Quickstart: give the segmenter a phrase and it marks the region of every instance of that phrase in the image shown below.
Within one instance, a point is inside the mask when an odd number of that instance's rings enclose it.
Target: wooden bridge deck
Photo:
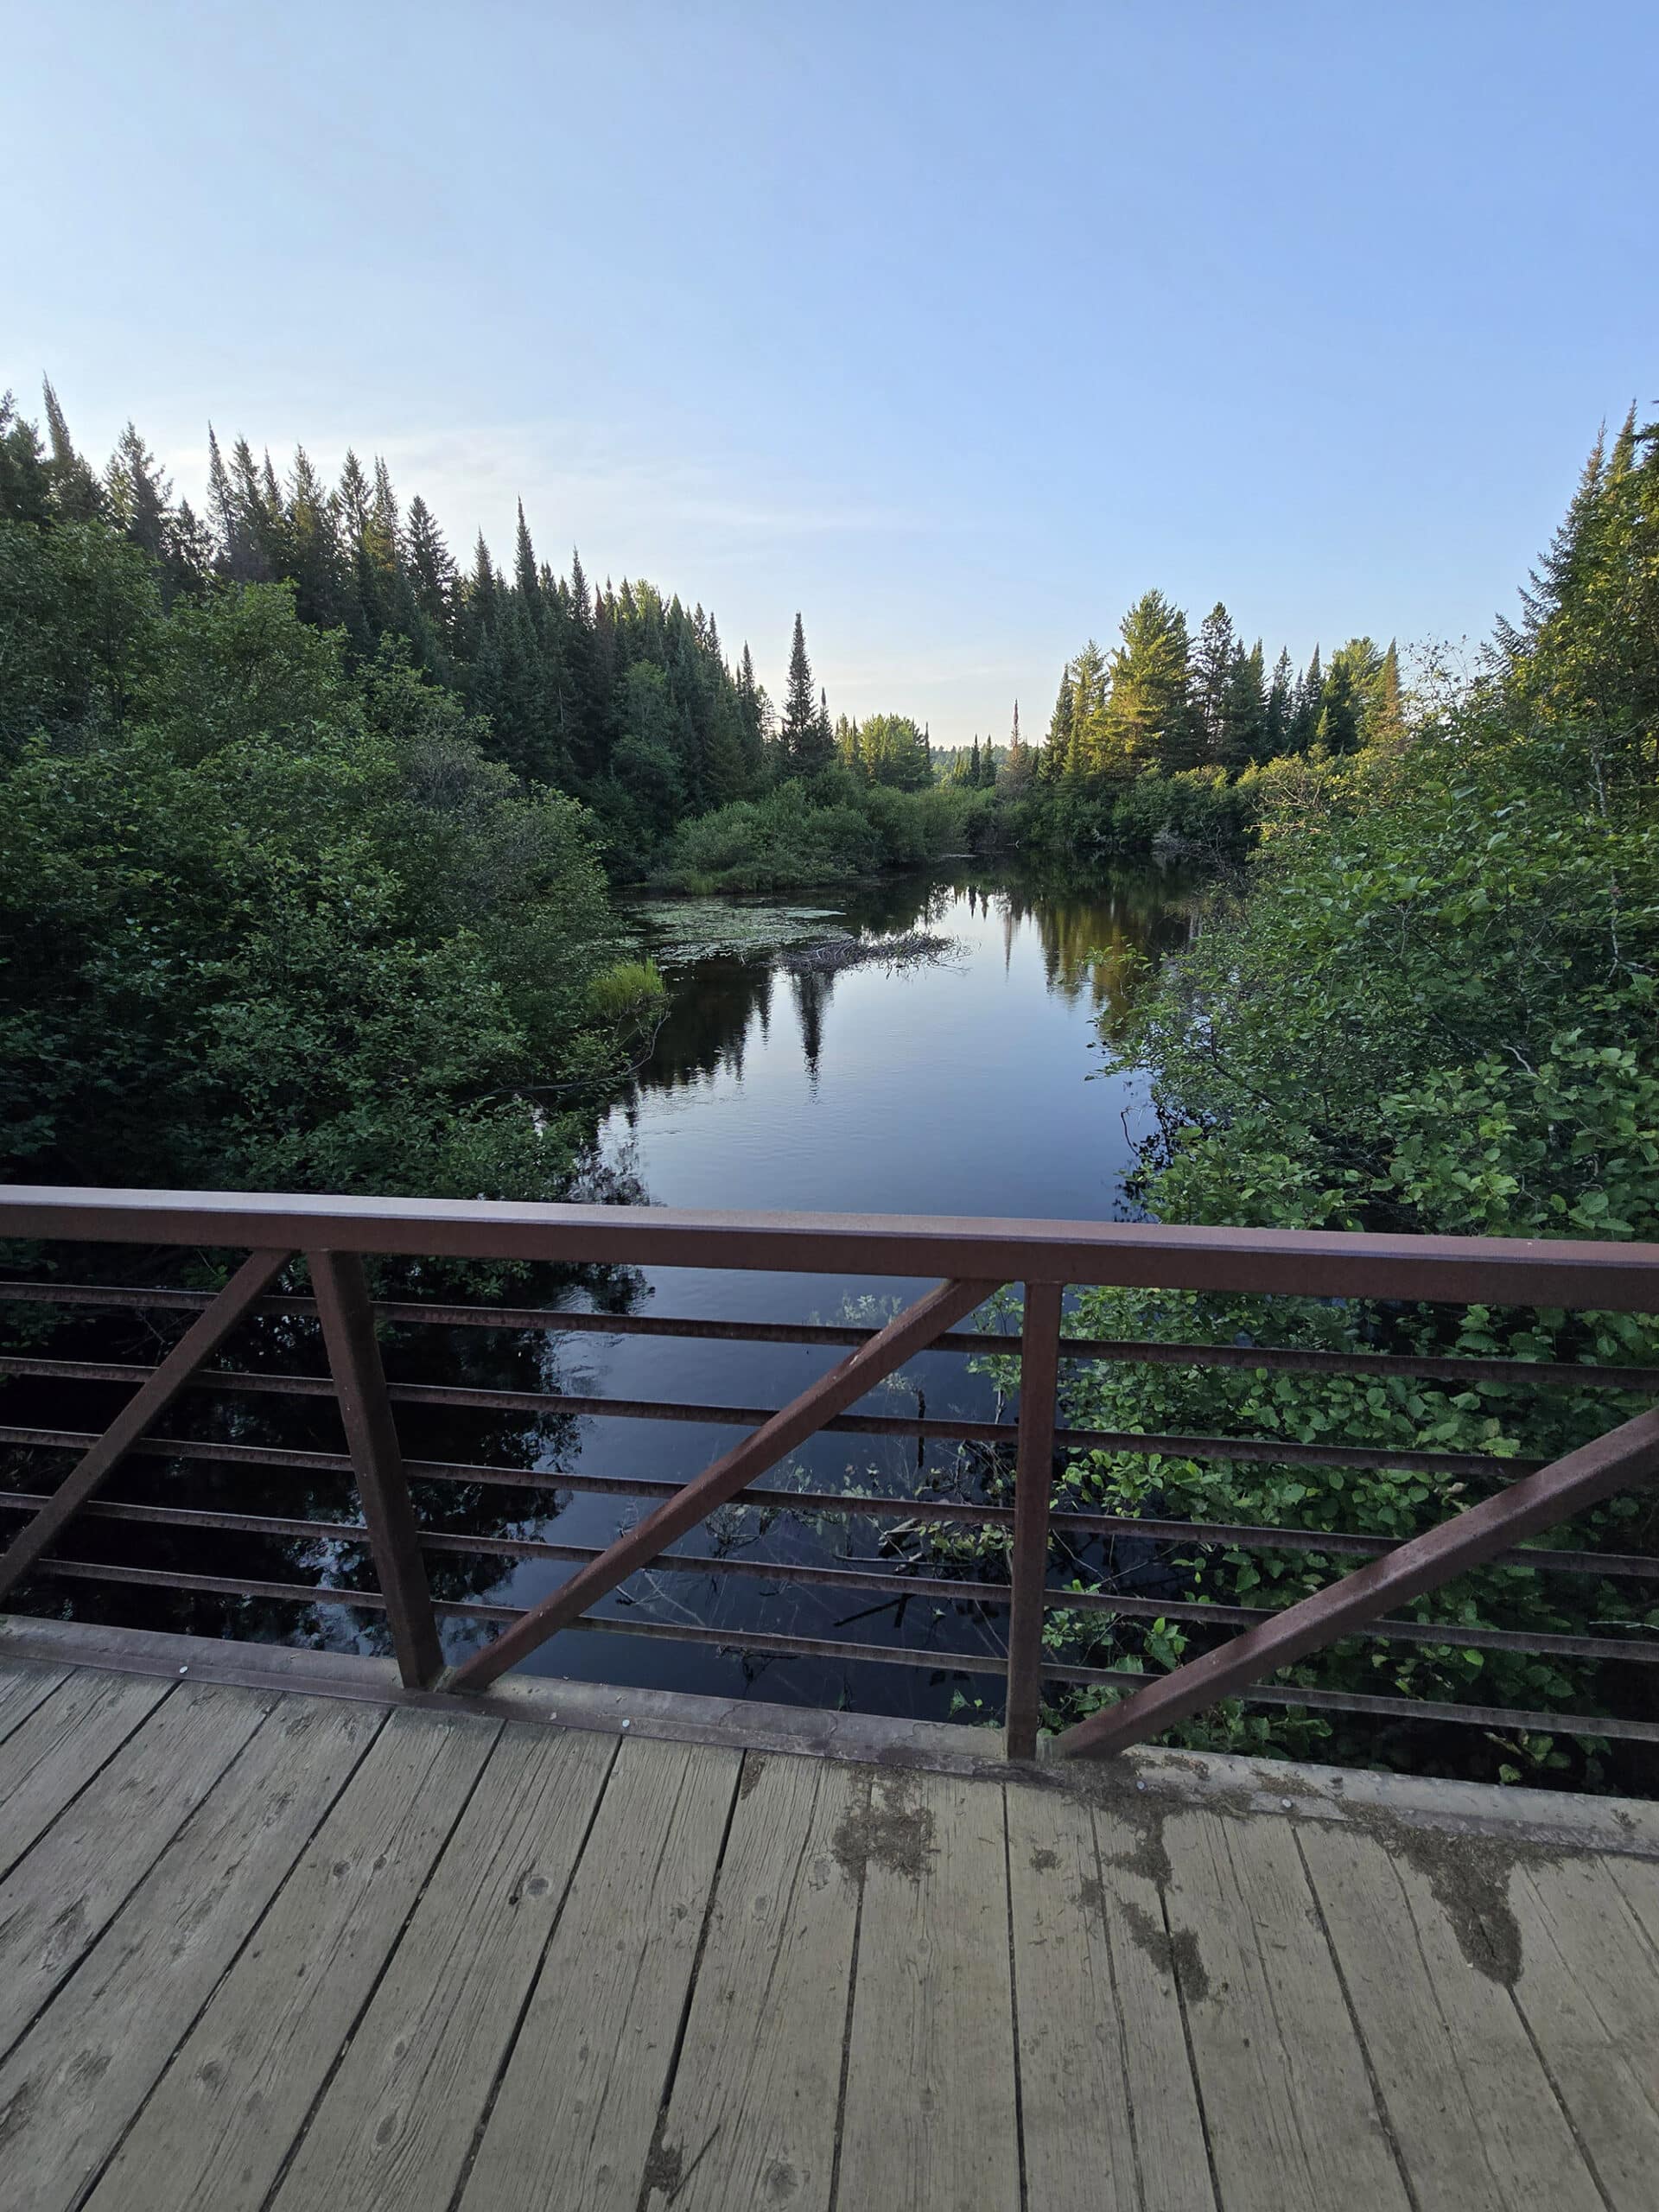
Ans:
[[[1335,2207],[1651,2212],[1659,2197],[1659,1834],[1649,1808],[1550,1802],[1542,1832],[1493,1793],[1450,1789],[1441,1818],[1419,1786],[1154,1756],[1060,1778],[836,1759],[591,1724],[573,1727],[401,1701],[0,1657],[0,2200],[10,2212],[451,2212],[764,2207],[1329,2212]]]

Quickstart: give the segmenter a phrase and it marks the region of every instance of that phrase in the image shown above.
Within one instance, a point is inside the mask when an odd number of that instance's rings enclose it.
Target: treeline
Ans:
[[[1473,683],[1414,707],[1393,742],[1332,747],[1260,776],[1265,832],[1241,893],[1212,895],[1203,927],[1110,1043],[1150,1071],[1160,1126],[1139,1177],[1139,1201],[1164,1221],[1415,1234],[1659,1239],[1659,428],[1630,421],[1592,454],[1570,512]],[[1423,1721],[1385,1724],[1231,1708],[1183,1726],[1181,1739],[1533,1779],[1651,1787],[1627,1748],[1527,1722],[1529,1712],[1645,1713],[1641,1668],[1619,1664],[1618,1638],[1659,1623],[1627,1580],[1484,1568],[1401,1611],[1446,1631],[1411,1643],[1357,1638],[1276,1677],[1282,1684],[1423,1700]],[[1231,1434],[1548,1460],[1643,1408],[1644,1395],[1483,1379],[1454,1382],[1113,1364],[1080,1372],[1068,1395],[1067,1419],[1097,1429]],[[1575,1363],[1659,1363],[1653,1316],[1109,1291],[1085,1294],[1073,1325],[1084,1335]],[[1067,1478],[1074,1501],[1098,1510],[1402,1539],[1439,1523],[1484,1491],[1422,1473],[1124,1457],[1081,1454]],[[1343,1555],[1174,1546],[1149,1584],[1161,1599],[1278,1610],[1344,1571]],[[1112,1625],[1081,1614],[1063,1623],[1066,1657],[1155,1673],[1208,1643],[1200,1617]],[[1659,1539],[1653,1496],[1622,1494],[1545,1539],[1567,1550],[1651,1553]],[[1465,1626],[1603,1637],[1607,1660],[1528,1656],[1464,1642]],[[1516,1719],[1434,1731],[1434,1704],[1515,1708]]]
[[[1144,594],[1122,620],[1119,644],[1108,654],[1092,639],[1065,670],[1039,769],[1044,783],[1121,782],[1152,768],[1168,775],[1205,767],[1236,773],[1251,766],[1318,749],[1344,755],[1402,727],[1401,683],[1396,646],[1378,647],[1368,636],[1350,639],[1323,665],[1319,648],[1299,673],[1284,649],[1268,672],[1261,640],[1245,647],[1224,603],[1214,606],[1193,639],[1185,613],[1155,589]]]
[[[636,580],[591,587],[577,552],[563,575],[538,557],[520,506],[512,566],[499,569],[481,536],[463,571],[426,502],[418,494],[402,505],[383,460],[367,469],[348,451],[337,484],[325,483],[302,448],[283,474],[240,437],[225,453],[210,429],[207,513],[174,501],[164,469],[130,424],[101,474],[79,456],[51,385],[45,388],[46,447],[32,467],[13,421],[14,508],[28,512],[31,477],[37,518],[105,522],[154,561],[164,605],[203,599],[215,585],[289,584],[302,622],[344,635],[350,661],[369,661],[388,636],[407,640],[414,664],[480,719],[483,747],[523,779],[581,796],[620,843],[657,841],[678,819],[760,790],[771,779],[772,714],[747,646],[728,667],[713,615]]]
[[[49,439],[0,406],[0,1173],[49,1181],[550,1196],[563,1189],[608,1084],[655,1016],[662,987],[651,970],[626,963],[588,811],[572,797],[510,772],[493,725],[421,663],[440,649],[438,632],[361,633],[302,619],[358,562],[276,582],[276,537],[256,539],[232,471],[228,541],[168,501],[154,465],[130,431],[101,479],[76,454],[48,393]],[[308,542],[285,500],[280,517],[290,569]],[[359,585],[406,575],[365,556]],[[280,519],[268,486],[257,483],[265,530]]]
[[[1269,668],[1261,639],[1246,645],[1224,604],[1217,603],[1193,633],[1185,613],[1160,591],[1146,592],[1122,618],[1117,643],[1109,652],[1091,639],[1064,670],[1045,743],[1033,747],[1021,740],[1017,711],[1007,747],[976,743],[953,772],[969,785],[992,785],[998,798],[994,835],[1001,843],[1085,857],[1148,853],[1214,862],[1241,859],[1255,836],[1275,765],[1304,758],[1342,758],[1401,736],[1405,718],[1397,649],[1361,635],[1349,639],[1325,661],[1318,647],[1300,671],[1282,649]]]
[[[414,668],[464,709],[478,749],[531,787],[564,791],[583,802],[612,874],[674,883],[764,888],[835,880],[931,856],[962,839],[950,808],[907,806],[868,794],[925,794],[935,780],[926,734],[901,715],[833,723],[823,690],[814,682],[801,616],[796,615],[784,698],[777,709],[756,677],[748,644],[728,664],[714,615],[639,579],[591,584],[576,551],[562,574],[539,557],[521,505],[511,565],[499,566],[481,536],[463,569],[422,497],[401,503],[383,460],[366,468],[348,451],[337,484],[325,482],[302,448],[283,473],[241,437],[223,450],[211,428],[206,512],[175,499],[162,465],[131,424],[101,472],[79,454],[49,383],[40,434],[10,410],[5,423],[8,512],[41,523],[101,524],[150,562],[162,608],[208,603],[218,592],[286,587],[302,624],[340,639],[347,668],[365,669],[395,639]],[[687,843],[681,833],[707,820],[711,826]],[[805,793],[771,803],[796,783]]]

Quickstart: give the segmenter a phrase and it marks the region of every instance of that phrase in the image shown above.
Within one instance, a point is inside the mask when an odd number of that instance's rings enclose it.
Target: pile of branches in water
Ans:
[[[955,939],[917,930],[898,935],[869,938],[836,938],[789,951],[784,957],[781,965],[792,973],[835,973],[853,967],[875,963],[892,969],[939,961],[957,948]]]

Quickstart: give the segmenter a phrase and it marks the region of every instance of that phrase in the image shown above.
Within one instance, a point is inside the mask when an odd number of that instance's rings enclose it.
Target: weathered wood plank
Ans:
[[[848,2205],[903,2204],[911,2212],[1013,2212],[1020,2200],[1003,1799],[1001,1784],[894,1770],[876,1777],[865,1836],[863,1897],[842,2126],[840,2202]]]
[[[48,1848],[30,1852],[0,1885],[0,2054],[3,2053],[93,1942],[264,1719],[272,1699],[219,1686],[179,1687],[53,1825]]]
[[[1325,2212],[1343,2204],[1363,2205],[1368,2212],[1407,2212],[1408,2201],[1301,1865],[1290,1823],[1255,1814],[1239,1820],[1185,1811],[1166,1820],[1161,1834],[1172,1868],[1167,1891],[1172,1920],[1196,1935],[1200,1972],[1183,1971],[1185,2002],[1219,2194],[1229,2212]]]
[[[166,2065],[168,2056],[245,1939],[382,1723],[374,1712],[323,1701],[293,1700],[257,1732],[110,1924],[94,1950],[0,2069],[0,2106],[12,2179],[7,2192],[8,2212],[66,2212],[78,2202]],[[175,2200],[165,2185],[151,2202],[171,2212]]]
[[[1094,1824],[1101,1865],[1101,1902],[1110,1941],[1113,1974],[1122,2025],[1122,2047],[1141,2186],[1148,2212],[1198,2212],[1214,2204],[1213,2182],[1184,2019],[1180,1976],[1184,1969],[1195,1987],[1202,1986],[1202,1956],[1194,1930],[1171,1923],[1164,1892],[1169,1872],[1159,1818],[1096,1805]]]
[[[499,1732],[495,1722],[406,1711],[392,1713],[248,1945],[178,2051],[90,2200],[87,2212],[257,2212],[378,1976]]]
[[[614,1747],[596,1736],[506,1726],[274,2200],[281,2212],[384,2212],[391,2206],[448,2208],[457,2185],[605,1783]]]
[[[1607,1874],[1619,1890],[1628,1908],[1642,1926],[1653,1949],[1656,1974],[1659,1974],[1659,1865],[1650,1860],[1605,1857],[1600,1861]]]
[[[1300,1831],[1304,1855],[1420,2212],[1599,2212],[1602,2202],[1509,1993],[1504,1961],[1493,1958],[1490,1935],[1478,1925],[1478,1880],[1502,1883],[1505,1872],[1481,1839],[1423,1835],[1421,1851],[1443,1853],[1447,1880],[1457,1883],[1455,1917],[1435,1897],[1433,1878],[1399,1850],[1344,1824],[1309,1823]],[[1500,1916],[1508,1910],[1501,1894],[1491,1905]]]
[[[1022,2123],[1028,2202],[1033,2212],[1135,2212],[1142,2204],[1123,2060],[1122,2027],[1114,1982],[1093,1821],[1086,1804],[1025,1789],[1007,1789],[1008,1856]]]
[[[0,1660],[0,1742],[3,1742],[47,1696],[70,1675],[68,1668],[24,1663],[9,1660]]]
[[[868,1779],[840,1764],[747,1755],[685,2034],[646,2204],[650,2212],[719,2212],[737,2205],[789,2206],[791,2212],[827,2212],[833,2168],[843,2035],[858,1909],[858,1885],[840,1863],[868,1799]]]
[[[1113,2208],[1156,2208],[1156,2212],[1206,2212],[1214,2201],[1161,1898],[1137,1838],[1103,1815],[1093,1817],[1087,1804],[1011,1783],[1007,1789],[1014,1977],[1027,2199],[1032,2212],[1113,2212]]]
[[[739,1772],[740,1758],[728,1751],[640,1741],[623,1745],[494,2106],[462,2202],[462,2212],[499,2212],[507,2206],[582,2207],[582,2212],[633,2212],[640,2199],[655,2127]]]
[[[1598,1859],[1562,1859],[1555,1862],[1517,1865],[1509,1891],[1517,1922],[1521,1961],[1515,1996],[1595,2170],[1606,2200],[1620,2212],[1652,2212],[1659,2170],[1659,1979],[1651,1943],[1627,1904],[1620,1885]]]
[[[170,1687],[162,1681],[80,1672],[69,1677],[54,1694],[40,1703],[0,1745],[0,1875],[8,1872],[159,1705]]]

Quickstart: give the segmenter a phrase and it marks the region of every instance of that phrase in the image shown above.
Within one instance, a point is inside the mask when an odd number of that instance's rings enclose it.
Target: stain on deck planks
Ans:
[[[875,1834],[899,1833],[905,1840],[896,1850],[873,1849],[867,1854],[842,2123],[839,2202],[849,2205],[902,2204],[916,2212],[1014,2212],[1020,2192],[1005,1827],[1001,1783],[883,1770],[874,1777]]]

